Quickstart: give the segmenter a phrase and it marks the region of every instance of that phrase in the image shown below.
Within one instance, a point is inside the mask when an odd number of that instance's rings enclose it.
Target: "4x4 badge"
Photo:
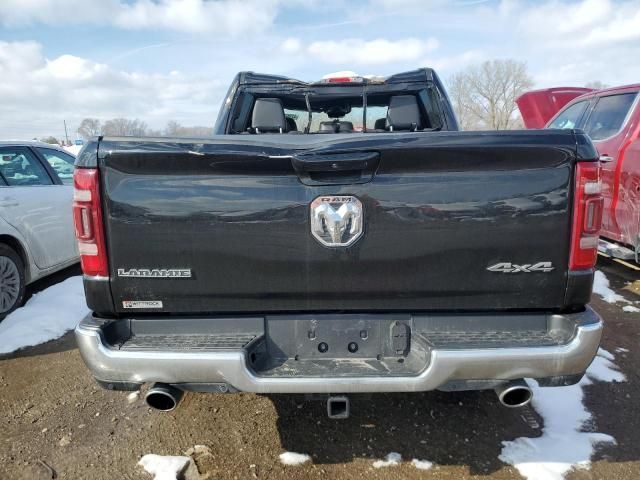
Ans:
[[[525,264],[519,265],[508,262],[498,263],[487,268],[490,272],[507,273],[525,273],[542,272],[547,273],[553,271],[554,269],[552,262],[544,261],[546,262],[540,262],[533,264]]]

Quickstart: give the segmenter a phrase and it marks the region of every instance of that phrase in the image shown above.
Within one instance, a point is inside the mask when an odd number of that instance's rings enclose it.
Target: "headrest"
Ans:
[[[403,95],[401,96],[395,96],[391,97],[387,115],[386,125],[388,129],[393,131],[400,130],[407,130],[414,131],[421,128],[421,122],[420,113],[416,97],[413,95]]]
[[[282,105],[281,100],[276,98],[261,98],[256,100],[254,105],[251,126],[256,133],[273,132],[283,133],[286,129],[286,122]]]
[[[352,132],[353,130],[353,123],[349,121],[340,121],[339,124],[339,131],[340,133],[347,132]]]
[[[290,117],[285,117],[287,128],[287,132],[297,131],[297,125],[294,119]]]
[[[377,130],[384,130],[386,126],[386,118],[379,118],[381,119],[377,119],[374,124],[374,129]]]

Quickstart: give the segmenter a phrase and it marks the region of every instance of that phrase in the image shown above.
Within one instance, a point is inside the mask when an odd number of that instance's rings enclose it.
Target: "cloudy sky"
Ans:
[[[285,75],[312,81],[329,72],[348,69],[363,74],[385,75],[424,66],[435,67],[445,81],[453,72],[487,59],[508,58],[526,61],[536,86],[581,85],[596,80],[612,85],[640,82],[640,9],[637,1],[589,0],[564,1],[484,0],[246,0],[239,2],[228,0],[0,0],[0,138],[29,138],[63,134],[62,119],[66,119],[71,133],[83,117],[111,118],[119,116],[140,118],[159,130],[172,118],[186,125],[213,125],[220,102],[234,74],[242,69]]]

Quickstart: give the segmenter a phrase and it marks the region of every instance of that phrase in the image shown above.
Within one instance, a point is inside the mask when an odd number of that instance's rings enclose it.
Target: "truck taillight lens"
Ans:
[[[108,267],[103,228],[101,205],[99,193],[98,170],[92,169],[76,168],[74,174],[74,187],[73,216],[75,228],[75,233],[79,250],[82,270],[85,275],[108,277]]]
[[[570,262],[569,270],[580,270],[593,268],[596,262],[598,241],[602,222],[603,206],[603,199],[601,193],[600,166],[598,162],[591,163],[577,163],[574,199],[574,205]]]

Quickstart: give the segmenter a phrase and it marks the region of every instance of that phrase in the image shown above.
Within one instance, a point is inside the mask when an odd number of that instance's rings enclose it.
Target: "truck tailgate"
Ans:
[[[111,288],[116,311],[125,312],[134,304],[137,312],[201,313],[208,312],[373,311],[551,309],[563,307],[570,241],[572,177],[577,152],[574,132],[548,131],[524,132],[367,134],[363,135],[240,135],[194,140],[106,138],[100,142],[98,153]],[[320,196],[353,196],[362,203],[362,236],[348,246],[326,247],[311,234],[310,204]],[[301,170],[300,165],[320,166]]]

